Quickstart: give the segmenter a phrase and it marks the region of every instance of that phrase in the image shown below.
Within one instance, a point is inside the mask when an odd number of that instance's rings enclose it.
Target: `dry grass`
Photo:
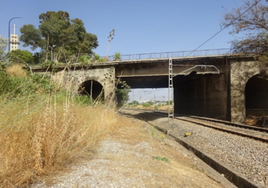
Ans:
[[[23,71],[22,65],[18,64],[15,64],[7,68],[6,72],[10,75],[13,76],[22,77],[26,77],[27,74],[26,73],[24,69]]]
[[[144,123],[135,120],[122,117],[120,122],[128,126],[120,126],[120,129],[114,133],[110,139],[124,143],[129,145],[130,153],[123,155],[111,154],[102,157],[111,160],[111,165],[116,161],[120,161],[117,167],[112,166],[109,168],[114,169],[115,174],[124,174],[124,178],[141,177],[146,187],[224,187],[210,178],[206,172],[191,159],[186,154],[185,156],[186,151],[181,149],[181,147],[177,148],[168,144],[166,144],[165,137],[162,133],[152,128],[144,128]],[[139,149],[135,152],[135,148],[142,143],[148,143],[151,149],[145,148],[142,150]],[[145,170],[150,176],[142,177],[141,175]],[[168,162],[157,159],[154,159],[158,157],[168,159]],[[125,165],[121,168],[120,163]],[[124,148],[125,153],[129,151]],[[116,175],[112,178],[118,178]],[[139,186],[138,181],[136,186]],[[136,156],[142,156],[139,158]],[[143,157],[148,156],[150,157]]]
[[[79,158],[87,156],[91,154],[99,140],[108,133],[115,129],[118,124],[118,118],[112,109],[101,107],[86,107],[80,106],[72,102],[70,98],[66,98],[65,102],[61,103],[57,102],[56,96],[48,97],[40,97],[31,103],[26,97],[24,100],[15,100],[7,102],[0,98],[0,108],[1,106],[0,116],[0,187],[21,187],[29,185],[31,183],[48,176],[54,175],[58,172],[63,170],[71,163],[75,161]]]

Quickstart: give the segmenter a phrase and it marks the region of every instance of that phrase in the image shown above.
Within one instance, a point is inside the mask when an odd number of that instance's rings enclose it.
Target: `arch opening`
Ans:
[[[248,80],[248,81],[245,88],[245,96],[246,116],[246,124],[257,126],[267,127],[268,125],[268,75],[256,75],[252,77]]]
[[[104,100],[104,92],[102,92],[103,88],[103,86],[98,82],[94,80],[88,80],[84,82],[80,85],[80,86],[78,91],[79,95],[86,95],[88,96],[94,100],[98,99],[99,100]]]

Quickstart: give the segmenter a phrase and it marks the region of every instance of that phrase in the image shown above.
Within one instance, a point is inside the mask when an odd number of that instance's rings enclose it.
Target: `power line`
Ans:
[[[231,22],[224,27],[219,31],[213,35],[213,36],[208,39],[195,49],[189,53],[186,57],[188,56],[197,50],[213,38],[221,32],[228,27],[233,24],[234,21],[238,19],[248,11],[254,6],[258,4],[261,0],[260,0],[256,2],[251,6],[247,9],[241,14],[237,17]]]

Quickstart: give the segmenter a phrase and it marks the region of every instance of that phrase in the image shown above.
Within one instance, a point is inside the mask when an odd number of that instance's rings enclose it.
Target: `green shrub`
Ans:
[[[79,62],[83,62],[82,63],[87,65],[89,61],[90,57],[90,56],[86,54],[87,55],[80,56],[78,59]]]
[[[22,86],[19,85],[22,85],[24,83],[24,79],[22,78],[12,77],[9,75],[4,71],[0,71],[0,95],[6,94],[10,92],[13,92],[15,94],[20,93],[22,89]]]
[[[76,95],[75,98],[75,100],[78,104],[83,105],[92,105],[93,103],[92,98],[87,95]]]
[[[52,66],[53,62],[49,60],[47,60],[39,65],[42,67],[45,68]]]
[[[125,89],[116,89],[115,94],[116,92],[117,102],[117,107],[121,107],[125,104],[126,104],[129,99],[129,96],[128,95],[130,91],[130,89],[123,88]]]
[[[94,54],[94,60],[98,61],[100,59],[100,55],[96,54]]]
[[[116,51],[114,61],[122,60],[121,59],[121,53],[117,52]]]
[[[43,77],[43,75],[37,74],[35,74],[24,77],[11,76],[4,71],[0,71],[0,95],[4,95],[6,94],[11,98],[15,97],[19,95],[31,95],[37,92],[44,93],[50,93],[55,90],[55,88],[48,77]]]
[[[99,62],[104,62],[106,61],[102,58],[99,58]]]
[[[149,107],[153,105],[153,102],[152,101],[148,101],[148,102],[142,104],[143,107]]]

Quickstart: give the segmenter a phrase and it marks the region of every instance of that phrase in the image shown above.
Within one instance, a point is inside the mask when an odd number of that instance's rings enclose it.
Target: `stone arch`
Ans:
[[[231,99],[230,97],[231,107],[231,120],[234,122],[239,122],[244,123],[246,119],[246,110],[245,91],[246,85],[249,79],[252,77],[261,73],[263,66],[264,65],[260,62],[256,61],[243,61],[237,62],[233,61],[232,63],[231,61],[231,68],[230,73],[231,71],[230,77],[231,75],[230,82],[230,91]]]
[[[262,117],[263,115],[267,115],[268,103],[268,76],[266,75],[261,75],[257,74],[250,78],[246,84],[245,91],[245,101],[246,117],[253,115],[258,117]]]
[[[55,77],[55,80],[61,81],[62,79],[62,85],[67,89],[77,94],[78,94],[79,90],[79,87],[85,82],[89,80],[91,80],[95,81],[99,83],[103,86],[105,102],[109,102],[109,104],[113,104],[115,99],[115,69],[113,65],[108,65],[110,66],[93,66],[89,68],[83,69],[85,68],[79,68],[75,70],[63,70],[61,74],[57,73],[57,77]],[[107,79],[107,75],[109,75],[109,79]]]
[[[79,88],[78,89],[78,93],[81,95],[86,95],[90,96],[93,100],[99,99],[103,100],[104,98],[104,91],[103,86],[100,82],[90,79],[89,79],[80,84]]]

